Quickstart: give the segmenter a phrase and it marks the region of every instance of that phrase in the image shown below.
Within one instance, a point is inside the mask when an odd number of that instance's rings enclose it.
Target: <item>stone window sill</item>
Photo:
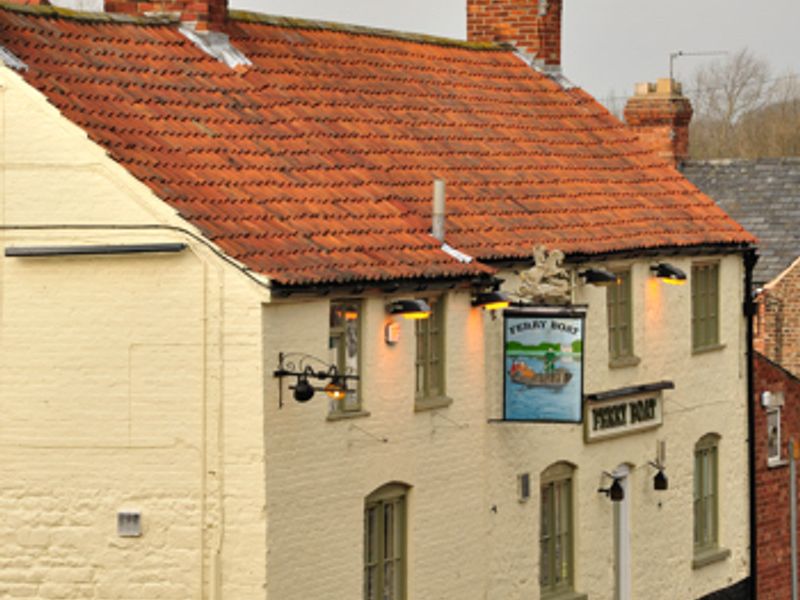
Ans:
[[[453,403],[452,399],[446,396],[441,396],[432,398],[418,399],[415,401],[414,410],[416,412],[421,412],[439,409],[448,407]]]
[[[354,419],[358,418],[362,418],[370,416],[370,412],[363,410],[359,410],[355,411],[337,411],[329,413],[327,417],[327,421],[336,421]]]
[[[715,345],[696,348],[692,348],[692,354],[694,355],[701,354],[723,350],[727,346],[724,344],[715,344]]]
[[[541,595],[542,600],[588,600],[588,596],[585,594],[579,593],[569,590],[563,591],[550,593],[544,592]]]
[[[787,466],[789,464],[787,460],[783,459],[768,459],[767,465],[769,469],[779,468]]]
[[[616,368],[622,368],[636,366],[641,362],[640,358],[634,355],[629,356],[612,358],[611,358],[609,362],[609,368],[615,369]]]
[[[692,569],[698,569],[714,563],[720,562],[726,559],[731,555],[731,551],[726,548],[716,548],[700,552],[694,555],[692,563]]]

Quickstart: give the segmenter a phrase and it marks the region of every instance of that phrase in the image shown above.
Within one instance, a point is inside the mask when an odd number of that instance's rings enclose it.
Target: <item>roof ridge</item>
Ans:
[[[174,25],[180,22],[176,15],[162,14],[155,16],[139,16],[117,13],[82,11],[49,5],[23,5],[4,0],[0,0],[0,9],[37,16],[56,17],[81,21],[98,22],[110,22],[128,24],[153,25]]]
[[[514,51],[513,47],[507,44],[491,42],[477,42],[460,40],[427,34],[406,32],[389,29],[342,23],[330,21],[271,15],[256,12],[240,10],[230,10],[228,14],[229,18],[235,21],[268,25],[288,28],[330,31],[395,39],[442,46],[457,47],[474,50],[497,51]]]
[[[767,163],[777,164],[786,163],[800,163],[800,156],[783,156],[779,157],[768,157],[746,158],[741,157],[729,158],[699,159],[690,159],[682,162],[685,166],[690,166],[694,165],[699,166],[707,165],[712,166],[719,166]]]
[[[229,10],[228,15],[229,19],[234,21],[260,24],[299,29],[320,30],[388,38],[412,42],[482,51],[515,51],[514,46],[504,43],[467,41],[421,33],[404,32],[396,30],[329,21],[272,15],[250,11],[238,10]],[[25,5],[6,0],[0,0],[0,9],[38,16],[57,17],[82,21],[107,22],[146,25],[173,25],[181,22],[178,17],[167,13],[149,16],[102,12],[83,11],[48,5]]]

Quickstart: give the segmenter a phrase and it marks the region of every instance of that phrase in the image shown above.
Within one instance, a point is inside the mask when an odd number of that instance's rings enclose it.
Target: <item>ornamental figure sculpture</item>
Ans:
[[[556,249],[548,252],[544,246],[536,246],[533,251],[535,263],[532,268],[522,273],[520,284],[517,294],[520,298],[537,304],[568,304],[571,299],[571,289],[569,273],[562,265],[565,256],[563,252]]]

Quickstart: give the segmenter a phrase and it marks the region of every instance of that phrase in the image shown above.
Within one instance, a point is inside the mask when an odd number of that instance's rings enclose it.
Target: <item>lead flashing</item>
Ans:
[[[211,31],[199,31],[187,24],[182,24],[179,28],[180,33],[190,40],[198,47],[207,54],[226,64],[229,68],[234,69],[242,67],[248,67],[253,64],[245,55],[233,46],[230,41],[229,36],[223,33]]]
[[[28,70],[28,65],[11,52],[1,45],[0,46],[0,61],[8,67],[14,69],[14,70],[23,72]]]

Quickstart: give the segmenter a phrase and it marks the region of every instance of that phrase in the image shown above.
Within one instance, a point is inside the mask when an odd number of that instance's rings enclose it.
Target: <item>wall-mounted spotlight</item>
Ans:
[[[387,312],[392,315],[399,315],[406,319],[414,320],[425,319],[429,318],[431,313],[431,308],[424,300],[414,299],[401,299],[388,304],[386,308]]]
[[[279,367],[273,372],[273,376],[281,379],[288,376],[297,378],[295,385],[289,387],[293,392],[294,400],[301,403],[309,401],[314,395],[316,391],[323,391],[331,398],[335,400],[343,400],[350,390],[347,385],[347,380],[359,380],[359,375],[340,373],[336,365],[327,365],[324,361],[308,354],[296,353],[279,353]],[[311,384],[310,379],[316,379],[321,381],[330,380],[323,388],[316,387]],[[283,386],[279,385],[279,407],[283,407]],[[318,363],[325,368],[314,369],[308,362]],[[298,357],[296,361],[288,359]]]
[[[624,488],[623,488],[619,478],[611,474],[604,471],[602,474],[612,479],[611,485],[607,488],[598,488],[598,493],[606,494],[612,502],[621,502],[624,498]]]
[[[607,270],[599,268],[589,268],[584,271],[579,273],[579,276],[583,278],[587,284],[591,284],[597,286],[608,286],[617,283],[618,279],[617,275]]]
[[[653,467],[657,469],[657,473],[654,477],[653,482],[654,490],[659,491],[664,491],[668,489],[668,479],[664,472],[665,468],[664,465],[658,462],[650,461],[649,464]]]
[[[668,263],[659,263],[659,264],[651,266],[651,270],[654,274],[655,277],[659,278],[662,282],[674,285],[682,285],[686,283],[687,277],[684,271]]]
[[[498,291],[477,293],[473,298],[471,306],[483,308],[485,310],[498,310],[506,308],[510,305],[510,298],[505,294]]]

